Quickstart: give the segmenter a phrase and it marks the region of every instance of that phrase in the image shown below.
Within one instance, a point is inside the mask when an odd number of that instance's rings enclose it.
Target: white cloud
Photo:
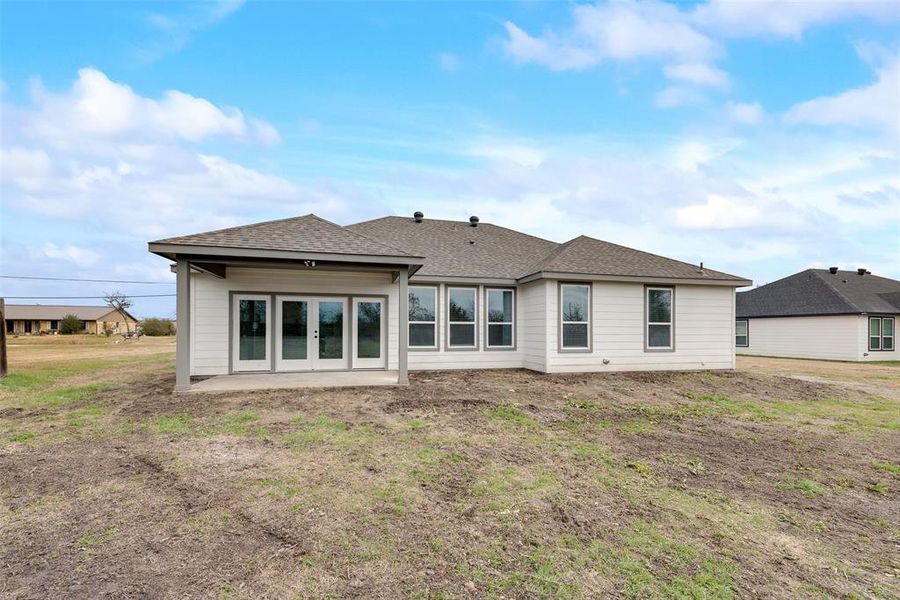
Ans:
[[[733,229],[750,227],[758,225],[763,221],[763,214],[759,207],[746,199],[739,199],[716,195],[709,195],[704,203],[685,206],[675,210],[675,222],[677,226],[689,229]]]
[[[179,11],[166,14],[158,13],[150,13],[147,17],[147,21],[153,31],[152,38],[142,45],[137,52],[137,59],[145,63],[151,63],[178,52],[186,47],[194,35],[216,24],[234,13],[244,4],[244,0],[210,0],[212,1],[186,3],[182,4],[170,3],[169,7],[177,7]]]
[[[699,63],[718,53],[718,47],[710,38],[696,30],[688,21],[688,15],[672,5],[652,0],[646,2],[624,1],[593,5],[577,5],[572,9],[573,25],[570,30],[562,32],[548,30],[538,36],[532,36],[510,21],[504,24],[508,36],[504,43],[505,52],[519,63],[533,62],[555,70],[582,69],[594,66],[605,60],[631,60],[650,59]]]
[[[695,173],[704,165],[720,158],[741,145],[742,141],[737,139],[723,139],[719,140],[689,140],[676,144],[673,148],[671,159],[671,164],[676,168],[684,172]]]
[[[155,100],[138,95],[127,85],[111,81],[103,72],[92,68],[81,68],[78,73],[78,78],[70,90],[60,93],[48,92],[37,82],[32,85],[32,94],[36,107],[24,115],[22,126],[26,133],[55,145],[75,145],[86,139],[128,139],[131,143],[177,139],[193,142],[216,136],[245,140],[252,139],[268,143],[278,140],[278,133],[271,125],[258,119],[247,119],[239,109],[219,107],[208,100],[173,90],[165,92],[160,100]]]
[[[42,246],[30,248],[30,253],[33,257],[38,259],[43,258],[59,261],[68,262],[82,268],[92,267],[100,260],[101,255],[95,251],[74,245],[69,244],[63,245],[59,245],[52,243],[47,243]]]
[[[761,122],[764,116],[764,108],[758,103],[739,103],[729,102],[726,106],[726,112],[730,119],[734,122],[747,125],[752,125]]]
[[[26,191],[35,191],[40,189],[48,179],[52,171],[52,163],[48,154],[44,151],[39,149],[35,150],[21,147],[12,147],[10,148],[0,148],[0,181],[13,184]]]
[[[822,0],[814,1],[770,0],[738,1],[730,0],[711,0],[706,3],[697,5],[691,20],[701,27],[719,35],[738,37],[770,36],[777,37],[798,38],[808,29],[842,20],[857,18],[888,22],[900,20],[900,13],[894,0]]]
[[[439,54],[438,59],[439,64],[442,70],[447,71],[456,71],[460,69],[462,65],[462,61],[456,54],[449,52],[443,52]]]
[[[729,77],[726,72],[718,68],[702,63],[683,63],[685,64],[670,65],[665,67],[664,72],[669,79],[684,81],[698,85],[722,88],[729,87]]]
[[[654,101],[655,105],[660,108],[674,108],[691,105],[696,105],[704,103],[706,99],[703,95],[693,88],[682,86],[669,86],[656,94]]]
[[[785,120],[789,123],[801,123],[826,126],[844,125],[874,127],[900,134],[900,61],[895,61],[878,69],[876,74],[877,80],[870,85],[850,90],[833,96],[817,98],[795,105],[785,113]]]
[[[512,163],[520,166],[533,167],[538,166],[543,160],[543,153],[538,149],[529,145],[515,142],[484,140],[470,147],[467,153],[471,156]]]

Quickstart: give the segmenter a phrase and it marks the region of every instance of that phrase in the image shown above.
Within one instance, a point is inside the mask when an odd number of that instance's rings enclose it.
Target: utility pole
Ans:
[[[6,377],[8,368],[7,359],[6,321],[5,318],[5,300],[0,297],[0,378]]]

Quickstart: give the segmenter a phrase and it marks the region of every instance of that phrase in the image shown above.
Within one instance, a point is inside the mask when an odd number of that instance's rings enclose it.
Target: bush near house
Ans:
[[[175,324],[171,319],[153,318],[147,318],[140,322],[141,330],[144,335],[151,336],[167,336],[176,334]]]
[[[64,335],[74,334],[79,333],[82,329],[82,321],[75,315],[67,313],[59,323],[59,332]]]

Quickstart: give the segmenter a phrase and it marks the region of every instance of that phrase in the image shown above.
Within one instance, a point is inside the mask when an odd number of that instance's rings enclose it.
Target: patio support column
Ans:
[[[191,332],[190,317],[190,264],[186,259],[176,258],[176,316],[177,320],[176,333],[176,380],[175,391],[189,391],[191,386],[190,379],[190,336]]]
[[[408,384],[408,299],[408,284],[409,270],[408,266],[400,270],[398,279],[399,293],[399,330],[398,384]]]

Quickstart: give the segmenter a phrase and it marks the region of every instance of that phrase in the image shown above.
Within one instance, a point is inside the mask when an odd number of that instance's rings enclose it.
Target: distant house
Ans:
[[[845,271],[834,268],[828,269],[809,269],[752,290],[736,293],[736,350],[738,354],[854,361],[883,360],[900,360],[895,338],[896,322],[900,314],[900,281],[873,275],[864,269]]]
[[[126,331],[125,319],[116,311],[107,306],[26,305],[6,305],[5,324],[7,333],[17,335],[37,335],[41,333],[54,333],[58,331],[60,322],[66,315],[73,314],[82,321],[82,333],[103,334],[108,331],[114,334],[120,334]],[[131,315],[126,312],[129,328],[133,331],[138,321]]]
[[[419,212],[410,217],[389,217],[343,226],[309,215],[150,242],[148,250],[176,262],[178,324],[176,390],[191,389],[190,377],[268,372],[383,370],[395,372],[398,383],[407,383],[407,370],[522,368],[551,373],[604,371],[734,369],[734,289],[751,284],[744,278],[583,236],[562,244],[470,218],[468,222],[427,219]]]

